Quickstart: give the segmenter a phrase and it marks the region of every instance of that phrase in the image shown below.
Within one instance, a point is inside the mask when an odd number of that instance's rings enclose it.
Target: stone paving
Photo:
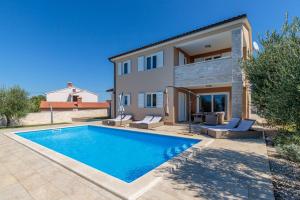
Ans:
[[[261,140],[214,140],[212,143],[182,165],[172,173],[164,177],[163,180],[141,196],[138,200],[156,200],[161,199],[165,200],[186,199],[273,199],[273,192],[272,184],[270,180],[268,160],[265,143]],[[22,145],[2,134],[3,130],[0,130],[0,200],[48,200],[114,200],[119,198],[81,177]],[[186,126],[164,126],[156,129],[158,132],[181,133],[186,130]]]

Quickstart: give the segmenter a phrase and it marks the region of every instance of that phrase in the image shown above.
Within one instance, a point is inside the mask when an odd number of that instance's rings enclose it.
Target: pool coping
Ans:
[[[106,190],[123,199],[129,200],[133,200],[138,198],[152,187],[162,180],[162,177],[170,173],[185,161],[193,156],[196,152],[209,145],[215,140],[213,139],[196,138],[192,136],[167,133],[161,131],[148,130],[142,129],[143,130],[123,127],[109,127],[101,125],[89,124],[72,125],[49,128],[23,130],[3,133],[7,136],[12,139],[42,155],[69,170],[84,178],[98,186]],[[80,126],[95,126],[137,132],[178,137],[190,139],[198,139],[202,140],[180,154],[163,163],[130,183],[125,182],[119,179],[94,168],[60,153],[17,135],[17,133],[21,133],[25,132],[47,130],[64,128],[77,127]]]

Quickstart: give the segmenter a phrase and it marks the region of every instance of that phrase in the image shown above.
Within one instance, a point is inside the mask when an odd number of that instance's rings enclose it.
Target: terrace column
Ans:
[[[241,66],[240,62],[242,61],[243,53],[243,36],[242,29],[234,29],[236,30],[232,30],[231,34],[232,40],[232,101],[231,105],[232,111],[232,117],[242,117],[243,109],[243,78]]]

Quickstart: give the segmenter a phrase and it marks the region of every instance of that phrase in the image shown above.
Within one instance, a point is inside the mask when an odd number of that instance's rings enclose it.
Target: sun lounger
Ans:
[[[252,138],[257,138],[262,137],[262,132],[260,131],[251,130],[252,125],[255,123],[255,120],[251,120],[247,119],[249,120],[241,120],[241,121],[238,126],[239,127],[229,129],[221,128],[208,128],[207,131],[208,135],[218,139],[224,138],[222,139],[229,138],[233,139]]]
[[[226,124],[218,125],[214,126],[204,125],[200,127],[200,132],[203,134],[207,134],[207,130],[210,128],[215,129],[213,128],[218,129],[231,129],[237,127],[240,121],[240,118],[233,118]]]
[[[147,118],[149,120],[146,120],[145,121],[146,117],[150,117],[148,116],[145,117],[145,119],[141,121],[130,123],[130,127],[145,129],[149,129],[154,128],[160,126],[164,125],[163,124],[162,120],[161,122],[162,117],[158,116],[151,116],[152,117],[151,119]]]
[[[131,122],[130,125],[130,127],[137,128],[138,125],[142,123],[149,123],[153,118],[153,116],[145,116],[143,120]]]
[[[102,123],[105,125],[116,126],[125,125],[130,123],[132,122],[131,118],[132,120],[132,115],[122,115],[124,116],[119,115],[114,119],[104,120]]]

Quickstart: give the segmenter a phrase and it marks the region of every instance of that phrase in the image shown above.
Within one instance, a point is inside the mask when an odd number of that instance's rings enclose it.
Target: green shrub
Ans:
[[[300,130],[300,19],[296,16],[290,24],[287,19],[281,31],[277,31],[267,32],[265,37],[260,38],[261,50],[252,56],[243,63],[243,67],[247,78],[251,84],[251,98],[252,104],[256,106],[259,115],[263,117],[272,125],[277,126],[281,126],[284,128],[292,128],[295,130]]]
[[[281,155],[282,156],[288,159],[296,162],[300,162],[300,135],[299,133],[291,132],[287,132],[279,134],[274,138],[274,143],[276,147],[276,148]]]
[[[292,144],[281,145],[277,146],[277,149],[280,154],[284,157],[285,157],[290,160],[297,162],[300,162],[300,145],[295,144],[291,143]]]
[[[300,145],[300,133],[292,132],[283,132],[285,133],[281,133],[277,135],[274,139],[274,143],[276,146],[283,145],[293,144]]]

